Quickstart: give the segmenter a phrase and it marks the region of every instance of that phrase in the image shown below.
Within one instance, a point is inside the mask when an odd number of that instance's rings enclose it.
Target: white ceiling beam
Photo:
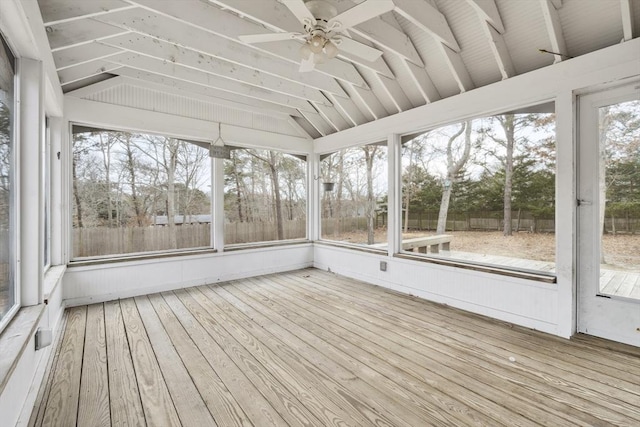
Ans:
[[[124,83],[125,77],[120,76],[117,76],[101,81],[89,86],[84,87],[71,91],[65,93],[65,96],[71,96],[79,98],[85,98],[90,96],[96,93],[111,89]]]
[[[270,102],[248,97],[237,93],[233,93],[180,80],[158,74],[137,70],[130,68],[124,67],[117,70],[119,78],[123,78],[125,82],[130,82],[133,84],[145,87],[153,87],[190,98],[198,99],[223,105],[236,106],[269,115],[274,114],[282,114],[292,116],[300,116],[301,114],[296,108],[284,106]],[[308,109],[313,109],[310,105]]]
[[[501,28],[504,32],[504,27],[497,11],[497,7],[494,0],[466,0],[470,4],[477,14],[480,19],[480,23],[482,30],[492,52],[503,80],[515,75],[515,70],[505,42],[503,36],[496,27]]]
[[[552,3],[556,9],[557,10],[561,8],[563,4],[563,0],[551,0]]]
[[[261,71],[290,81],[321,90],[330,92],[340,96],[346,95],[334,78],[318,73],[299,73],[299,65],[242,45],[238,42],[230,40],[178,21],[169,17],[156,14],[143,9],[138,9],[124,13],[116,13],[101,17],[103,21],[140,34],[177,45],[176,49],[184,47],[193,51],[223,59],[230,62],[244,66],[248,64]]]
[[[242,66],[191,50],[179,47],[173,44],[137,34],[129,34],[99,42],[114,47],[118,47],[127,51],[174,63],[189,68],[243,83],[307,100],[312,100],[316,102],[326,102],[326,98],[316,89],[276,77],[245,66]]]
[[[317,130],[306,118],[302,117],[292,117],[291,120],[298,124],[298,126],[302,128],[308,136],[314,139],[322,136]]]
[[[551,51],[562,54],[563,55],[555,55],[554,63],[557,63],[561,61],[567,53],[566,46],[558,13],[555,7],[550,0],[540,0],[541,7],[551,46]]]
[[[453,51],[443,44],[439,43],[438,47],[444,57],[446,65],[453,76],[459,88],[461,93],[465,92],[476,87],[471,78],[467,68],[462,59],[459,53]]]
[[[269,91],[249,85],[233,81],[168,62],[163,61],[148,57],[144,57],[136,54],[130,54],[126,53],[107,58],[107,60],[114,63],[143,71],[159,74],[181,80],[219,89],[227,92],[236,93],[246,96],[294,108],[303,109],[307,109],[312,108],[307,101],[279,93]]]
[[[45,25],[52,25],[69,22],[86,18],[93,17],[119,10],[124,10],[135,7],[125,2],[120,0],[87,1],[67,0],[50,0],[42,1],[38,1],[43,19]]]
[[[460,52],[460,47],[456,40],[450,27],[446,20],[445,16],[429,3],[422,0],[394,0],[396,6],[395,11],[423,31],[431,35],[437,40],[443,43],[456,52]]]
[[[346,120],[335,108],[331,107],[327,107],[326,105],[312,102],[312,104],[316,107],[317,111],[336,131],[340,131],[345,130],[352,127]]]
[[[433,83],[426,70],[408,61],[403,61],[404,65],[406,66],[413,81],[412,82],[415,86],[423,99],[427,103],[433,102],[442,99],[437,89]]]
[[[71,83],[81,80],[85,78],[112,71],[121,67],[121,65],[103,60],[105,59],[100,59],[64,69],[58,72],[60,83],[63,87]]]
[[[362,70],[363,74],[368,80],[374,93],[389,114],[393,114],[413,108],[412,104],[396,80],[389,79],[376,73],[369,72],[368,70]]]
[[[314,111],[315,112],[305,111],[301,111],[303,116],[318,132],[321,136],[325,136],[335,132],[336,131],[334,127],[328,123],[329,122],[318,113]]]
[[[355,86],[346,86],[345,89],[349,94],[350,96],[359,107],[370,119],[370,121],[388,116],[388,113],[380,101],[370,89],[365,89]]]
[[[197,0],[182,0],[178,2],[149,0],[127,0],[131,3],[138,4],[148,9],[162,14],[185,24],[202,29],[233,41],[238,44],[243,44],[237,39],[240,35],[264,33],[265,29],[259,25],[238,17],[231,13],[222,11],[214,6]],[[317,71],[346,82],[361,85],[367,85],[351,64],[340,60],[333,60],[328,64],[322,64],[316,67]],[[260,50],[276,56],[296,64],[300,63],[299,43],[292,40],[278,43],[263,43],[251,46],[252,51]],[[158,34],[164,33],[165,29],[159,29]]]
[[[92,42],[92,41],[124,33],[122,29],[111,25],[89,19],[47,26],[46,29],[47,35],[52,52],[62,49],[73,47]]]
[[[388,50],[419,66],[424,66],[423,62],[409,37],[405,34],[391,25],[379,18],[376,18],[363,23],[349,30]]]
[[[354,101],[349,98],[345,97],[338,97],[330,94],[326,94],[331,101],[336,109],[350,122],[351,126],[356,126],[367,122],[367,119],[354,102]]]
[[[633,39],[634,29],[634,23],[632,5],[632,0],[620,0],[621,11],[621,15],[623,30],[623,41],[629,41]]]
[[[495,0],[468,0],[468,2],[474,9],[478,15],[492,26],[498,33],[502,34],[506,31],[499,13]]]
[[[95,60],[104,58],[122,52],[122,49],[99,44],[98,42],[87,43],[82,45],[60,50],[54,52],[53,57],[57,70],[61,70],[69,67],[78,65]]]

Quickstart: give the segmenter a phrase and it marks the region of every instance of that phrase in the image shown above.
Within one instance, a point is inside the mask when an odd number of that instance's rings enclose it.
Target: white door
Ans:
[[[640,347],[640,81],[634,84],[579,97],[578,182],[578,331]]]

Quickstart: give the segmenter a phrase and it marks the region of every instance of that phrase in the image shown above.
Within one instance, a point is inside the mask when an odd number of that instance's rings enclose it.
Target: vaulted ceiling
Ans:
[[[60,82],[65,93],[86,95],[121,86],[177,96],[209,105],[249,112],[262,119],[266,129],[269,116],[286,121],[313,138],[326,135],[445,98],[638,37],[640,30],[640,0],[393,0],[395,9],[349,29],[348,34],[353,40],[382,51],[382,56],[372,63],[346,52],[306,73],[299,71],[301,41],[295,39],[257,44],[244,43],[238,37],[242,35],[301,31],[302,25],[287,6],[277,0],[38,0]],[[327,0],[343,13],[364,0]],[[180,114],[188,115],[188,109],[182,108]],[[219,116],[210,120],[225,121]]]

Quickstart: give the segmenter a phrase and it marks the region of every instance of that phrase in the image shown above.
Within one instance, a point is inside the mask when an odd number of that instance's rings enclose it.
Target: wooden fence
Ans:
[[[210,224],[186,224],[176,227],[176,248],[171,245],[170,227],[86,228],[73,230],[73,257],[86,257],[188,248],[206,247],[210,246]],[[274,222],[265,222],[239,223],[225,223],[225,244],[236,244],[277,240],[277,232]],[[446,231],[501,231],[503,222],[498,212],[486,212],[479,214],[469,213],[448,215]],[[367,221],[365,217],[353,217],[351,218],[334,218],[322,219],[322,236],[328,236],[367,230]],[[514,218],[512,222],[512,230],[519,231],[554,233],[556,228],[554,219],[537,219],[526,213],[521,213],[520,219]],[[640,219],[632,218],[605,218],[605,230],[609,233],[640,233]],[[437,212],[433,213],[417,213],[409,216],[409,230],[435,230],[437,226]],[[284,239],[304,238],[306,234],[306,221],[302,220],[286,221],[283,225]],[[386,216],[382,214],[377,217],[376,227],[384,227],[387,223]]]

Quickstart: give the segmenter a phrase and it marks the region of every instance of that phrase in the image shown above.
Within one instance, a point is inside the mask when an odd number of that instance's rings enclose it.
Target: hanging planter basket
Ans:
[[[323,185],[323,189],[325,192],[329,192],[333,191],[335,184],[336,183],[330,182],[324,182]]]

